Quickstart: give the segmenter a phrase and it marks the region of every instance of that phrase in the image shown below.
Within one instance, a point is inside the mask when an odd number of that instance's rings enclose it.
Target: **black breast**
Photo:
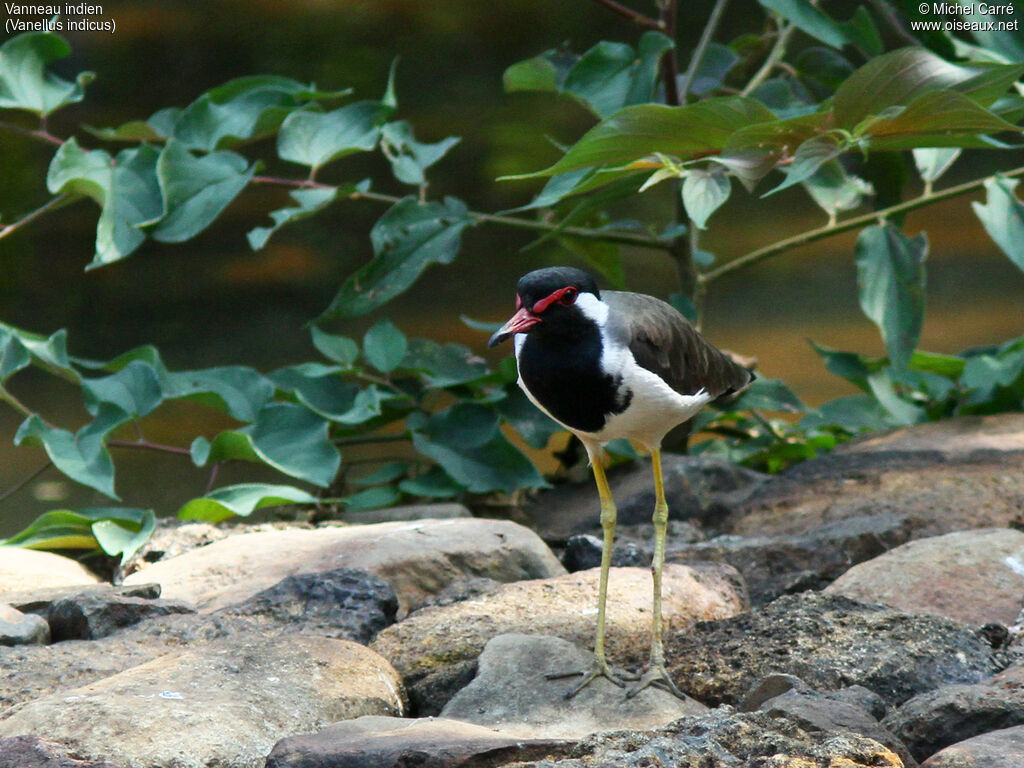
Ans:
[[[599,367],[602,349],[600,333],[594,325],[581,334],[570,338],[546,334],[539,328],[526,337],[517,359],[521,379],[531,394],[557,420],[569,428],[589,432],[598,432],[603,428],[609,416],[623,411],[629,404],[631,393],[620,392],[621,378],[607,374]]]

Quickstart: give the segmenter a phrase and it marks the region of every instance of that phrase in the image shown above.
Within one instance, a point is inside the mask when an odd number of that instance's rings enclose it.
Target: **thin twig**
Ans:
[[[64,144],[64,140],[49,133],[45,128],[39,129],[31,129],[4,121],[0,121],[0,130],[5,130],[38,139],[60,146]]]
[[[653,30],[663,30],[662,23],[658,20],[634,10],[613,0],[594,0],[599,4],[609,9],[643,28]]]
[[[63,194],[56,196],[39,208],[27,214],[20,219],[4,226],[0,227],[0,240],[11,234],[23,226],[31,222],[48,211],[60,206],[65,203],[68,199],[67,195]]]
[[[795,24],[779,25],[776,41],[762,65],[741,92],[741,96],[747,96],[767,79],[775,67],[785,55],[789,40],[792,36],[796,29]]]
[[[680,89],[680,103],[684,103],[688,96],[698,69],[711,43],[729,0],[717,0],[712,10],[697,46],[692,55],[684,80]]]
[[[143,440],[109,440],[107,446],[114,448],[128,448],[149,450],[158,452],[178,454],[179,455],[191,455],[191,451],[187,448],[156,443]]]
[[[665,90],[665,102],[671,106],[680,106],[685,102],[687,90],[680,91],[678,81],[678,57],[675,44],[677,9],[677,0],[665,0],[660,9],[660,21],[666,34],[673,40],[673,44],[661,58],[660,64]]]
[[[0,494],[0,503],[16,493],[51,467],[54,466],[52,461],[49,460],[43,465],[13,486]]]
[[[0,384],[0,400],[6,402],[26,418],[30,417],[35,414],[29,407],[25,405],[12,393]]]
[[[206,488],[203,495],[208,495],[213,490],[218,473],[222,462],[218,461],[212,464],[210,474]]]
[[[726,263],[719,267],[701,274],[699,278],[701,283],[707,284],[727,274],[774,256],[792,248],[834,236],[889,217],[979,190],[992,175],[989,175],[890,206],[886,208],[856,216],[833,225],[828,225],[803,232],[757,249]],[[1002,172],[998,175],[1010,178],[1024,176],[1024,167],[1019,167],[1009,171]]]
[[[333,438],[332,441],[335,445],[357,445],[409,441],[409,435],[405,433],[399,434],[379,434],[361,435]]]

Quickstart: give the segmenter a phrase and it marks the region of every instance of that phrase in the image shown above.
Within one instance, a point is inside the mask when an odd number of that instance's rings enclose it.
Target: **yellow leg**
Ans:
[[[601,459],[601,447],[587,447],[600,500],[600,518],[603,534],[603,545],[599,582],[597,629],[594,651],[596,664],[588,671],[576,671],[563,674],[548,675],[549,679],[583,674],[583,680],[565,695],[570,699],[597,677],[604,677],[620,687],[625,687],[624,679],[632,679],[625,675],[613,672],[607,662],[605,648],[606,606],[608,583],[617,512]]]
[[[651,456],[655,487],[656,503],[653,518],[655,541],[651,570],[653,579],[653,612],[651,634],[651,652],[649,665],[637,684],[627,694],[628,698],[634,696],[645,688],[655,683],[681,698],[686,697],[674,684],[665,667],[662,633],[662,576],[665,554],[665,544],[669,511],[664,492],[660,449],[651,449]]]

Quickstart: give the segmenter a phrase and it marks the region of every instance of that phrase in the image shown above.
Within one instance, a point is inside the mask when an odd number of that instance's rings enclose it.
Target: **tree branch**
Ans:
[[[65,141],[49,133],[45,128],[37,129],[31,129],[4,121],[0,121],[0,130],[4,130],[38,139],[59,146],[64,145]]]
[[[654,30],[664,30],[662,23],[658,20],[641,13],[613,0],[594,0],[599,4],[605,7],[626,19],[645,29]]]
[[[703,284],[708,284],[727,274],[777,255],[789,249],[821,240],[858,228],[876,221],[883,221],[892,216],[976,191],[982,188],[989,175],[936,192],[932,192],[879,210],[856,216],[836,224],[831,224],[804,232],[762,247],[730,261],[715,269],[702,273],[698,280]],[[1011,177],[1024,176],[1024,166],[998,174],[1002,176]]]
[[[27,214],[20,219],[9,224],[0,227],[0,239],[3,239],[48,211],[59,207],[70,200],[67,195],[62,194],[53,198],[49,201],[39,208]]]
[[[740,96],[747,96],[768,78],[775,67],[785,55],[789,40],[792,36],[796,29],[795,25],[789,24],[784,26],[780,24],[776,41],[762,65],[741,92]]]
[[[674,44],[676,33],[677,0],[665,0],[660,11],[660,21],[664,31],[673,41],[673,45],[662,57],[660,64],[665,90],[665,99],[667,104],[671,106],[681,106],[686,100],[687,88],[680,92],[678,80],[678,55]]]
[[[717,0],[712,10],[697,46],[694,50],[684,80],[680,89],[680,103],[685,103],[693,83],[697,71],[711,42],[727,6],[729,0]]]
[[[129,448],[149,450],[159,452],[190,456],[191,452],[189,449],[176,446],[155,443],[143,440],[108,440],[107,446],[113,448]]]
[[[54,465],[52,461],[48,461],[10,488],[0,494],[0,502],[4,501],[8,498],[16,493],[44,472]]]

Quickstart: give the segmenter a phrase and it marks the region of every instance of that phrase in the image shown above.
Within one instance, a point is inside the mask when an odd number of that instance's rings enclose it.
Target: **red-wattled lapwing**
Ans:
[[[518,281],[515,314],[489,339],[492,347],[514,335],[520,386],[535,405],[581,439],[588,454],[599,493],[604,543],[601,565],[594,668],[581,672],[584,680],[566,695],[570,698],[600,675],[623,687],[623,679],[608,667],[604,647],[607,582],[617,513],[602,463],[602,446],[613,439],[626,438],[646,448],[651,453],[656,499],[653,517],[655,540],[652,570],[654,584],[651,653],[648,667],[627,695],[631,696],[655,682],[683,697],[666,672],[662,642],[661,583],[668,515],[661,470],[660,445],[669,430],[693,417],[706,403],[741,392],[755,376],[708,343],[680,313],[663,301],[643,294],[599,290],[594,277],[576,268],[556,267],[531,271]]]

